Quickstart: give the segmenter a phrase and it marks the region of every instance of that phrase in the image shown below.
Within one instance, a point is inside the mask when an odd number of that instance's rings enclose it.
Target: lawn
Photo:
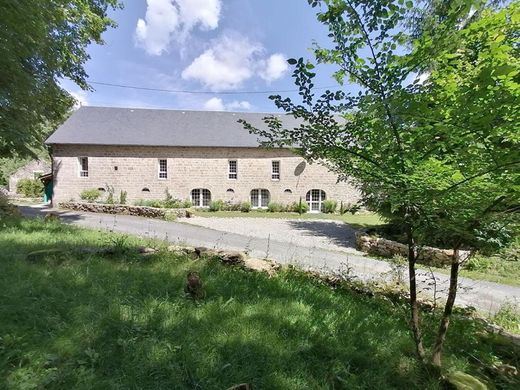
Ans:
[[[343,290],[335,290],[297,271],[283,271],[271,278],[264,274],[224,266],[214,260],[193,260],[163,251],[151,256],[141,256],[134,251],[136,245],[151,245],[146,241],[38,220],[0,221],[0,389],[225,389],[237,383],[250,382],[257,389],[438,389],[441,385],[417,366],[412,342],[407,329],[407,313],[404,305]],[[478,325],[457,315],[451,323],[444,365],[449,370],[462,370],[496,384],[497,388],[518,388],[518,383],[510,383],[491,377],[485,367],[503,362],[519,366],[519,355],[483,336]],[[182,290],[188,270],[198,271],[204,283],[206,297],[198,303],[186,298]],[[68,255],[55,254],[29,262],[25,256],[31,251],[58,247],[72,250]],[[77,247],[115,247],[116,254],[104,256],[77,252]],[[425,313],[426,342],[430,345],[435,316]]]
[[[289,219],[303,219],[307,220],[312,219],[321,219],[342,221],[356,228],[364,228],[384,224],[384,222],[381,217],[374,213],[365,212],[361,213],[357,213],[353,215],[349,213],[343,215],[337,214],[313,213],[308,213],[300,214],[292,212],[272,212],[256,210],[253,210],[247,213],[238,211],[219,211],[213,212],[206,210],[195,210],[193,215],[204,217],[210,217],[233,218],[239,217],[248,218],[266,218]]]

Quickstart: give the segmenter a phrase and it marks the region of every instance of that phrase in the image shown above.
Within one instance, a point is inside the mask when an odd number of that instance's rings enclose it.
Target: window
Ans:
[[[268,190],[266,189],[253,189],[250,194],[251,200],[251,204],[252,208],[267,208],[270,198],[270,194]]]
[[[150,189],[146,187],[144,187],[144,189],[143,187],[141,191],[144,192],[150,192]]]
[[[308,191],[306,195],[306,200],[309,206],[309,211],[312,212],[318,212],[322,211],[323,202],[326,198],[326,195],[324,191],[319,189],[313,189],[309,191]]]
[[[88,157],[80,157],[79,160],[79,176],[82,177],[87,177],[89,176],[88,171]]]
[[[194,207],[209,207],[209,205],[211,201],[211,193],[208,189],[204,189],[198,188],[200,189],[193,189],[191,192],[191,201]]]
[[[280,180],[280,161],[272,161],[272,180]]]
[[[159,179],[167,179],[168,174],[167,173],[167,160],[165,159],[160,159],[159,162],[159,176],[158,174]]]
[[[237,161],[235,160],[229,160],[228,163],[228,179],[237,179]]]
[[[284,192],[287,196],[288,195],[292,194],[292,190],[290,189],[285,189]]]

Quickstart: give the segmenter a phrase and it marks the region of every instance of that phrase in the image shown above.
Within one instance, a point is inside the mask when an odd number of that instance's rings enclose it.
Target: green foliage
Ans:
[[[7,387],[15,389],[36,388],[45,383],[46,388],[61,389],[120,388],[165,389],[179,388],[224,389],[247,380],[260,389],[443,389],[436,377],[430,377],[411,356],[413,349],[405,323],[408,314],[401,304],[340,289],[333,289],[301,272],[286,270],[273,276],[224,266],[215,261],[197,260],[163,251],[142,258],[135,248],[151,245],[146,240],[38,220],[17,220],[4,226],[0,239],[0,366],[0,372]],[[478,378],[489,378],[488,368],[496,361],[518,366],[518,358],[507,349],[479,338],[483,332],[479,324],[455,317],[447,357],[452,371],[465,371]],[[184,298],[183,289],[189,271],[197,272],[203,281],[206,297],[197,305]],[[33,250],[58,248],[71,251],[59,263],[50,256],[41,263],[28,263],[24,257]],[[75,248],[117,248],[115,255],[80,254]],[[435,316],[428,312],[424,319],[427,338],[436,328]],[[501,388],[518,388],[516,382]]]
[[[60,1],[42,0],[38,1],[24,0],[5,0],[0,3],[1,26],[0,33],[0,110],[0,155],[4,156],[23,155],[33,155],[32,147],[40,147],[50,130],[62,122],[73,104],[73,98],[59,85],[59,80],[66,78],[71,80],[84,90],[88,90],[87,75],[83,67],[89,57],[87,46],[92,43],[102,44],[101,34],[109,27],[114,27],[115,23],[107,16],[108,7],[114,9],[119,7],[117,0],[80,0]]]
[[[88,202],[94,202],[99,199],[100,195],[101,197],[101,192],[97,189],[95,188],[91,188],[93,189],[89,189],[83,190],[80,194],[80,199],[85,200]]]
[[[19,217],[20,215],[18,208],[10,203],[8,198],[7,195],[0,191],[0,219],[2,219],[12,217]]]
[[[43,183],[38,179],[33,179],[23,178],[18,181],[16,189],[17,193],[22,195],[26,197],[35,198],[42,196],[44,188]]]
[[[244,202],[240,203],[240,211],[243,213],[247,213],[251,211],[251,203],[249,202]]]
[[[300,214],[304,214],[304,213],[308,212],[309,208],[308,204],[300,199],[299,202],[294,202],[292,205],[292,211],[296,212]]]
[[[326,199],[323,203],[323,212],[327,214],[332,214],[336,212],[337,206],[337,201],[329,199]]]
[[[209,211],[213,211],[212,212],[216,211],[220,211],[224,209],[225,204],[223,200],[214,200],[216,201],[211,201],[209,205]]]
[[[106,187],[107,194],[108,194],[106,199],[105,202],[107,204],[113,204],[115,203],[114,198],[114,194],[115,190],[113,186],[107,184]]]
[[[119,204],[125,205],[127,201],[127,192],[123,190],[120,191]]]
[[[181,207],[184,208],[191,208],[193,206],[191,201],[189,199],[185,199],[187,200],[182,201]]]
[[[343,203],[343,200],[340,204],[339,211],[342,216],[348,212],[354,215],[361,209],[361,206],[359,204]]]
[[[279,212],[284,211],[284,207],[282,204],[275,202],[269,202],[268,207],[268,211],[271,212]]]
[[[520,334],[520,305],[517,303],[508,303],[501,306],[497,313],[493,316],[492,320],[499,325],[508,331],[516,334]]]

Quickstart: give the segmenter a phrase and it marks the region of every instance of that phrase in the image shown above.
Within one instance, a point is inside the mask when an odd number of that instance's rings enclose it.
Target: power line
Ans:
[[[108,83],[102,82],[90,81],[90,84],[112,87],[132,89],[159,92],[173,93],[194,94],[221,95],[229,95],[252,94],[265,94],[284,93],[299,92],[299,89],[283,90],[259,91],[226,91],[222,92],[202,91],[176,90],[144,87],[129,85]],[[336,86],[325,86],[323,87],[315,87],[312,89],[319,89],[323,90],[338,87]]]

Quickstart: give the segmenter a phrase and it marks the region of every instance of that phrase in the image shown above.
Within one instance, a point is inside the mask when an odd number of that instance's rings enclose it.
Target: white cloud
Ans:
[[[212,98],[205,102],[204,107],[205,110],[214,111],[224,111],[225,109],[222,99],[215,97]]]
[[[270,56],[265,62],[265,67],[259,71],[259,76],[263,79],[269,82],[273,81],[282,77],[288,69],[288,65],[287,60],[283,54],[277,53]]]
[[[242,82],[254,76],[255,59],[263,50],[262,46],[251,42],[246,38],[242,37],[237,34],[222,35],[219,39],[213,41],[213,45],[193,61],[182,73],[182,78],[188,80],[196,80],[213,90],[224,90],[235,89],[240,86]]]
[[[172,40],[183,42],[192,30],[197,26],[204,30],[211,30],[217,28],[219,22],[221,7],[221,0],[147,0],[147,8],[145,18],[138,20],[135,32],[135,36],[136,44],[144,49],[148,54],[155,55],[160,55],[167,50]]]
[[[225,104],[221,98],[213,97],[204,103],[204,109],[211,111],[244,111],[251,110],[253,106],[247,101],[239,101],[235,100],[227,104]]]
[[[88,105],[87,94],[84,90],[79,90],[75,92],[69,91],[69,93],[75,100],[74,109],[78,109],[82,106],[86,106]]]
[[[272,81],[283,76],[287,68],[285,57],[281,54],[271,55],[268,59],[264,58],[265,49],[261,44],[250,41],[246,38],[236,33],[230,33],[221,36],[213,41],[211,46],[193,61],[181,74],[182,78],[186,80],[196,80],[212,90],[217,91],[237,89],[245,81],[257,75],[268,81]]]

